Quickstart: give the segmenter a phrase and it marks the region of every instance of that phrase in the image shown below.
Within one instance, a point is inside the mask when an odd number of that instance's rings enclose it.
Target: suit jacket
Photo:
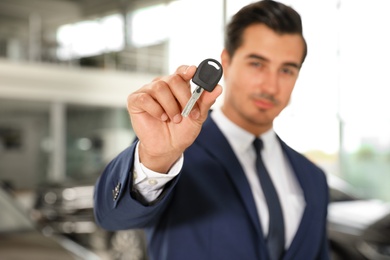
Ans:
[[[136,228],[144,228],[146,232],[150,259],[186,260],[191,259],[201,260],[212,259],[236,260],[240,259],[268,259],[265,240],[250,187],[242,168],[226,139],[210,116],[204,124],[200,134],[192,146],[185,151],[183,167],[179,175],[168,184],[157,200],[152,203],[146,203],[136,191],[132,189],[132,172],[135,144],[124,151],[109,164],[97,182],[95,192],[95,216],[97,223],[107,230],[114,230]],[[280,140],[284,152],[287,156],[303,192],[306,203],[302,219],[295,236],[283,259],[328,259],[328,245],[326,233],[326,222],[328,198],[328,189],[324,173],[315,165]]]

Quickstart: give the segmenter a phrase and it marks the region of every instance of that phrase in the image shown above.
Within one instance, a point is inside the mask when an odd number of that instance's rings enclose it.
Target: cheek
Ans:
[[[260,84],[261,77],[259,77],[250,73],[249,71],[245,70],[240,70],[242,71],[237,70],[232,79],[232,83],[233,83],[236,89],[236,91],[243,92],[247,92],[250,88]]]
[[[291,86],[282,86],[281,91],[279,93],[279,97],[278,97],[281,102],[282,102],[284,106],[288,105],[289,102],[291,98],[291,96],[293,89],[294,86],[293,85]]]
[[[233,104],[240,103],[243,98],[245,90],[243,87],[243,81],[239,78],[238,78],[234,75],[235,76],[231,75],[230,76],[227,86],[226,84],[225,95],[225,99],[228,103]]]
[[[240,76],[236,78],[231,86],[231,95],[233,96],[232,98],[236,100],[242,100],[249,95],[251,91],[250,89],[253,84],[250,80],[251,79],[243,77],[243,75],[240,75]]]
[[[225,80],[226,86],[229,90],[227,91],[230,93],[226,93],[227,96],[234,95],[233,98],[237,100],[244,98],[247,94],[251,92],[256,91],[256,87],[260,84],[261,79],[258,75],[254,75],[251,71],[245,68],[242,65],[240,66],[231,67],[226,75]],[[239,97],[234,96],[240,96]]]

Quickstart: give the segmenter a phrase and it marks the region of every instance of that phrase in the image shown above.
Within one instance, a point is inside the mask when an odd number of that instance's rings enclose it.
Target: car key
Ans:
[[[211,92],[215,88],[222,76],[223,72],[222,65],[217,61],[213,59],[206,59],[200,63],[192,79],[193,83],[197,85],[185,107],[182,112],[182,116],[187,117],[191,111],[196,102],[202,94],[204,90]]]

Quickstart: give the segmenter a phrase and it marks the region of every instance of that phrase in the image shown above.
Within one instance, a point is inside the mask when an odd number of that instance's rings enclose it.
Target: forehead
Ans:
[[[253,54],[259,55],[265,57],[271,61],[286,63],[287,62],[294,62],[300,65],[304,54],[304,43],[300,34],[281,34],[277,33],[268,27],[262,24],[256,24],[248,27],[244,30],[241,46],[237,49],[236,53],[247,56]]]

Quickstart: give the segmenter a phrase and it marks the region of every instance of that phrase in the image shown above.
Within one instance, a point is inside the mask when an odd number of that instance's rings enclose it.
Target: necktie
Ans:
[[[284,226],[283,215],[279,199],[276,190],[268,173],[261,157],[261,150],[263,147],[262,139],[256,138],[253,144],[255,148],[256,154],[256,167],[259,177],[262,189],[268,206],[269,214],[269,230],[268,235],[266,240],[269,254],[271,260],[278,260],[283,256],[285,240],[284,235]]]

